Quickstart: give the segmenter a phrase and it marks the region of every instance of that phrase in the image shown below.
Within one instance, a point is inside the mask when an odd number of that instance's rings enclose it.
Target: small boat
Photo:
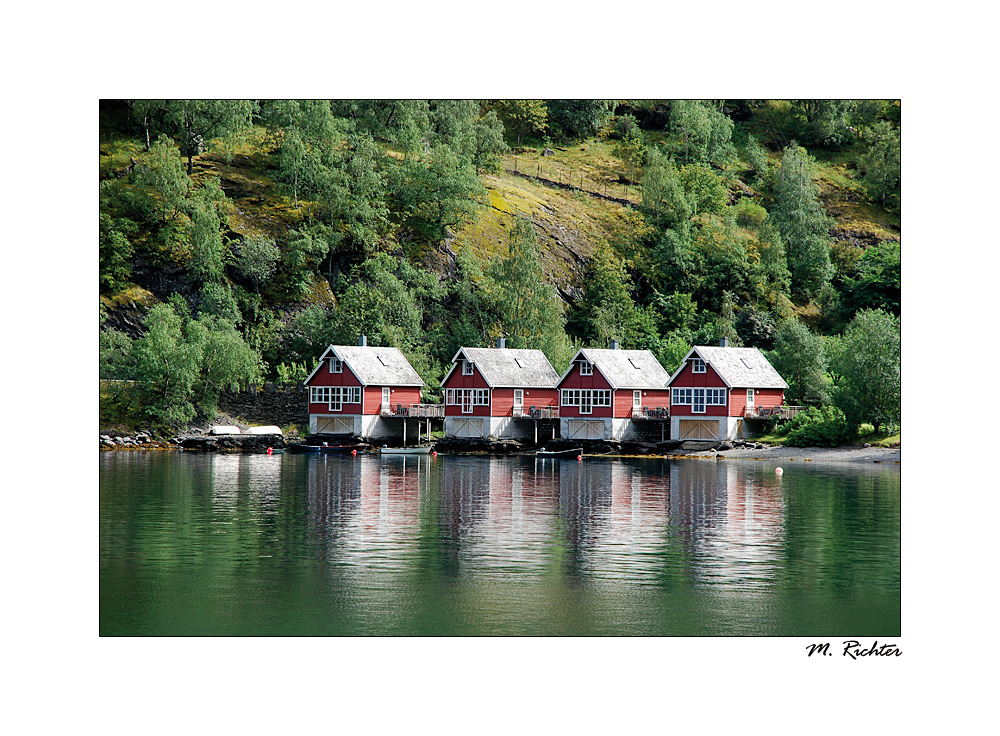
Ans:
[[[569,457],[571,456],[575,457],[583,454],[583,448],[575,448],[563,450],[548,450],[543,448],[535,452],[535,456],[544,457],[562,457],[560,456]]]
[[[366,446],[362,445],[330,445],[326,444],[320,445],[288,445],[288,452],[299,453],[330,454],[351,454],[352,451],[363,452]]]
[[[380,450],[381,454],[402,455],[421,455],[430,454],[433,448],[430,446],[408,447],[390,448],[384,445]]]

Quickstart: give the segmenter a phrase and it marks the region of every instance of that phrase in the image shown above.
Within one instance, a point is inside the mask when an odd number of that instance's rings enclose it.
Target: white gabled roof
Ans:
[[[479,348],[461,347],[453,358],[453,366],[441,382],[442,387],[454,371],[458,360],[463,358],[472,362],[491,388],[506,387],[555,388],[559,377],[541,350],[533,349],[489,348]]]
[[[579,350],[570,362],[570,366],[560,379],[559,384],[573,371],[574,362],[582,358],[595,365],[614,389],[664,389],[670,376],[649,350],[631,350],[584,348]]]
[[[685,357],[681,365],[670,378],[669,383],[673,382],[683,369],[692,355],[699,357],[712,367],[729,388],[776,388],[787,389],[789,386],[757,348],[694,346]]]
[[[360,346],[338,346],[330,345],[321,356],[317,366],[305,381],[307,385],[324,364],[325,359],[335,355],[354,373],[363,386],[375,385],[415,386],[422,387],[426,385],[398,348],[390,347]]]

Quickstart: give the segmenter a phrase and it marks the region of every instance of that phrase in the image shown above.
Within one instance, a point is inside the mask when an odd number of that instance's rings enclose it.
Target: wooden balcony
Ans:
[[[632,407],[631,419],[636,420],[668,420],[670,417],[670,412],[668,407]]]
[[[388,404],[382,404],[380,407],[380,416],[385,417],[410,418],[443,418],[445,415],[445,406],[442,404],[412,404],[406,405],[398,404],[394,405]]]
[[[551,419],[559,419],[559,407],[538,407],[532,406],[527,408],[521,407],[514,407],[511,411],[512,418],[519,419],[534,419],[538,420]]]
[[[747,408],[744,417],[747,419],[769,419],[774,417],[785,420],[789,419],[801,411],[805,411],[806,407],[800,406],[755,406]]]

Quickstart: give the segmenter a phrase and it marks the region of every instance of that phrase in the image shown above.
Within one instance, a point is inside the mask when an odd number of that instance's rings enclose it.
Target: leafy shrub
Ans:
[[[780,435],[788,435],[785,444],[789,446],[802,447],[814,446],[829,447],[841,445],[850,440],[851,432],[843,412],[838,408],[832,406],[814,407],[798,414],[775,430]]]

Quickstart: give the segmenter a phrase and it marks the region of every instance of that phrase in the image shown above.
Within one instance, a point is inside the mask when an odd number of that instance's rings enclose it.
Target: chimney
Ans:
[[[725,348],[729,347],[729,342],[727,337],[722,337],[720,340],[720,347]]]
[[[505,349],[505,337],[501,337],[497,339],[496,347],[499,349]]]
[[[614,350],[618,350],[619,348],[619,343],[615,340],[611,340],[609,345],[610,349]]]
[[[366,335],[361,335],[358,340],[358,346],[362,346],[362,347],[367,345],[367,340]]]

